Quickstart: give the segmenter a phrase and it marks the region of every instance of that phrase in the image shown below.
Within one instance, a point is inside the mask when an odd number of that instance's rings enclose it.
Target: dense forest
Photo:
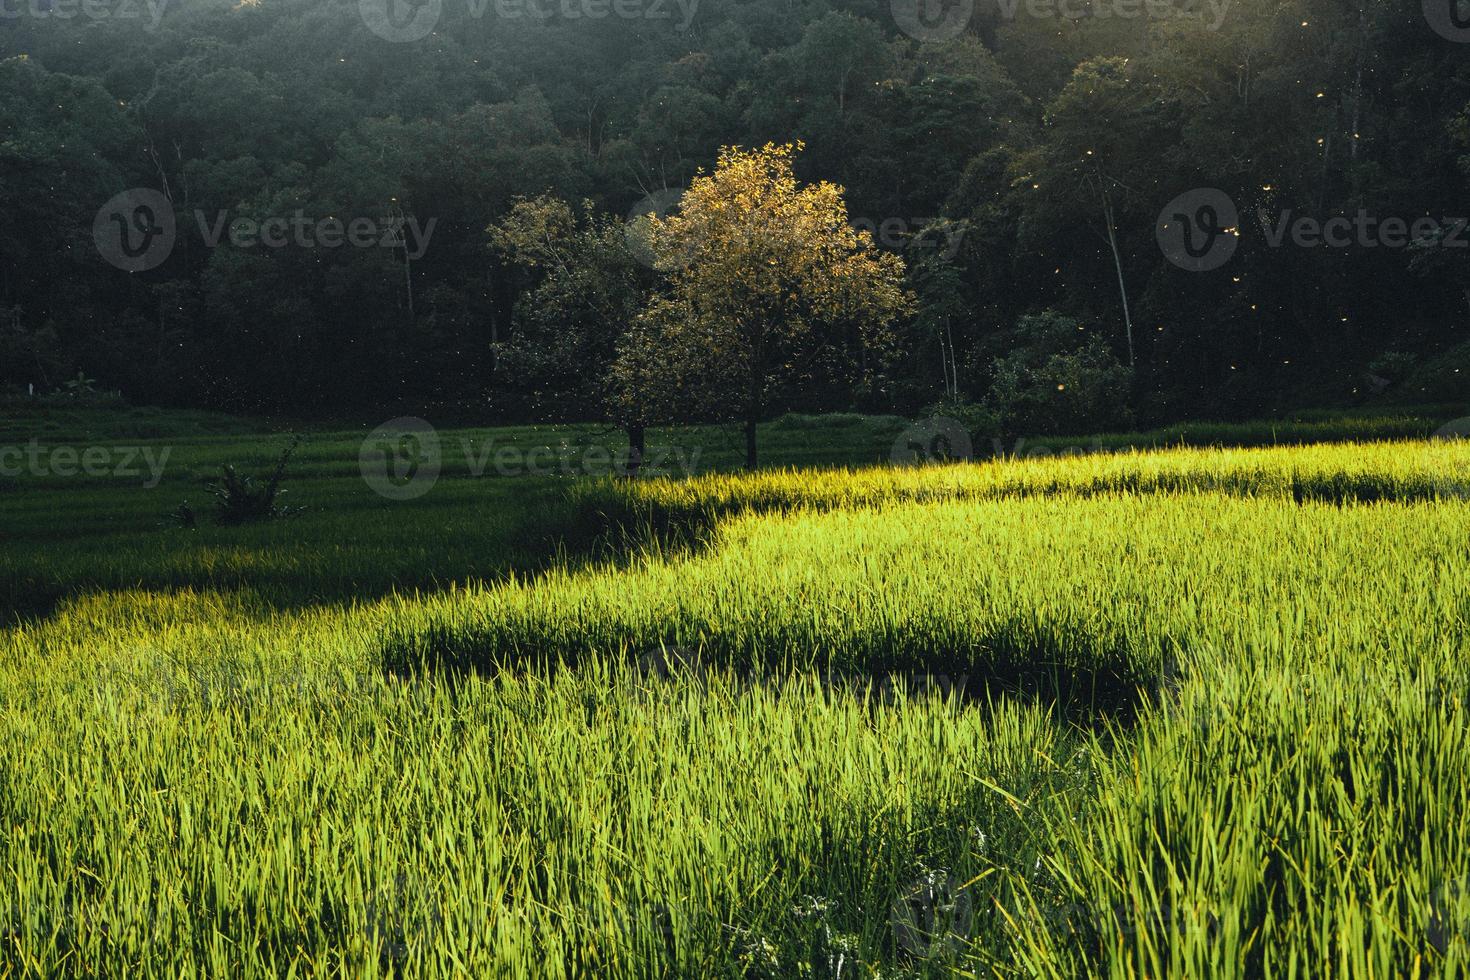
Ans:
[[[897,327],[896,356],[858,384],[791,385],[762,410],[915,412],[946,399],[1006,412],[1013,428],[1060,431],[1191,417],[1236,417],[1383,397],[1422,402],[1470,399],[1470,10],[1452,0],[950,0],[427,0],[413,7],[396,0],[0,0],[0,383],[12,394],[117,390],[132,402],[299,414],[434,407],[484,420],[601,418],[612,347],[576,321],[583,300],[632,315],[664,273],[615,232],[643,212],[677,210],[680,192],[728,146],[793,145],[796,176],[842,186],[849,220],[901,259],[912,302]],[[581,248],[602,258],[556,277],[505,245],[518,200],[563,200]]]

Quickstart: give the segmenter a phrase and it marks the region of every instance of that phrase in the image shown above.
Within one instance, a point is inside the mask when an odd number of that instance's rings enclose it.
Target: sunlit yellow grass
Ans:
[[[588,484],[577,491],[587,508],[602,507],[635,517],[648,513],[685,517],[741,510],[802,506],[841,509],[895,499],[926,501],[1067,493],[1218,491],[1237,495],[1348,500],[1412,500],[1470,495],[1470,440],[1430,440],[1240,449],[1194,449],[1046,456],[941,465],[831,470],[784,470],[735,475],[709,475],[687,480],[666,479]]]

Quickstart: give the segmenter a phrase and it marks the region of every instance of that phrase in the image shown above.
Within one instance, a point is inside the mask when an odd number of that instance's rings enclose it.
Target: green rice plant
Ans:
[[[1470,748],[1464,704],[1470,675],[1470,502],[1436,490],[1468,457],[1453,443],[1143,453],[904,470],[814,471],[578,487],[563,507],[556,481],[454,479],[405,511],[371,499],[341,447],[314,441],[303,453],[300,499],[323,504],[289,525],[159,534],[155,507],[114,501],[103,488],[65,489],[77,525],[48,540],[52,488],[41,484],[6,499],[0,582],[46,606],[0,628],[0,976],[585,976],[636,977],[1271,976],[1456,977],[1468,973]],[[547,522],[607,536],[554,551]],[[205,469],[231,448],[223,442],[190,458]],[[616,530],[653,528],[634,550]]]
[[[1240,496],[1351,502],[1433,500],[1445,497],[1446,475],[1463,474],[1470,466],[1470,441],[1414,441],[1242,449],[1182,449],[1046,456],[941,465],[822,470],[776,470],[740,475],[712,474],[689,480],[601,481],[581,484],[570,491],[576,507],[615,526],[704,531],[729,514],[811,508],[832,510],[849,509],[893,500],[930,501],[991,499],[1059,494],[1159,493],[1212,491]]]
[[[422,617],[389,630],[382,649],[392,668],[469,667],[489,672],[610,657],[627,661],[662,648],[690,649],[714,664],[739,670],[935,671],[999,680],[1058,678],[1134,687],[1159,676],[1166,662],[1204,645],[1247,661],[1259,656],[1364,657],[1412,663],[1457,635],[1467,593],[1462,503],[1352,507],[1202,494],[1148,494],[887,504],[850,510],[757,514],[729,519],[700,550],[647,555],[633,564],[572,569],[424,600]]]
[[[1286,667],[1268,660],[1210,664],[1182,687],[1170,710],[1154,717],[1115,754],[1093,753],[1100,770],[1096,796],[1084,818],[1058,819],[1054,826],[1062,845],[1045,860],[1057,890],[1035,891],[1012,918],[1015,961],[1027,973],[1043,976],[1254,976],[1453,977],[1470,970],[1469,829],[1463,817],[1470,805],[1470,736],[1463,641],[1457,649],[1441,648],[1419,665],[1349,664]]]
[[[1080,779],[1054,762],[1073,758],[1079,741],[1038,706],[999,703],[980,713],[951,698],[897,696],[880,704],[805,676],[752,688],[729,674],[706,676],[696,688],[598,664],[550,679],[529,675],[410,682],[360,668],[371,625],[327,612],[269,621],[248,601],[140,596],[70,605],[54,623],[9,639],[7,670],[0,698],[0,750],[8,761],[0,801],[0,852],[10,919],[0,924],[0,958],[19,974],[274,975],[285,973],[518,976],[856,975],[860,965],[901,963],[919,973],[964,950],[911,928],[899,944],[892,924],[918,880],[943,872],[964,895],[966,942],[999,932],[990,885],[1009,888],[976,854],[997,852],[1035,867],[1039,842],[1011,801],[1056,796]],[[402,606],[364,612],[368,620],[407,614]]]

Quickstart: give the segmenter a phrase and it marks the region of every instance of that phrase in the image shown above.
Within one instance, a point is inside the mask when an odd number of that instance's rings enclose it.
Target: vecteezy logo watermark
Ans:
[[[555,19],[570,20],[600,20],[614,17],[625,20],[668,20],[674,18],[673,8],[677,7],[681,17],[675,28],[682,31],[688,28],[697,12],[699,0],[492,0],[497,16],[506,19],[527,18],[544,21]],[[488,0],[470,0],[470,16],[477,19],[482,17]]]
[[[409,417],[392,420],[371,432],[360,449],[360,468],[365,481],[376,492],[389,499],[408,500],[422,496],[431,490],[444,469],[441,440],[432,425],[421,419]],[[559,445],[522,446],[498,442],[495,437],[480,441],[462,436],[457,443],[469,478],[481,478],[492,472],[497,477],[585,477],[628,472],[628,449],[593,443],[574,445],[564,439]],[[697,472],[702,449],[652,444],[645,448],[639,473],[644,476],[692,475]]]
[[[1279,249],[1289,240],[1300,248],[1379,248],[1436,247],[1460,249],[1470,247],[1470,236],[1465,235],[1470,218],[1420,216],[1412,220],[1400,217],[1379,218],[1362,209],[1352,216],[1338,215],[1324,220],[1296,214],[1289,208],[1273,218],[1262,210],[1257,215],[1268,245]]]
[[[1470,218],[1422,216],[1407,218],[1396,216],[1380,217],[1365,210],[1322,218],[1299,214],[1288,207],[1273,215],[1259,207],[1255,214],[1267,246],[1276,250],[1288,244],[1301,248],[1366,249],[1437,248],[1470,249]],[[1224,266],[1235,255],[1240,239],[1239,211],[1226,193],[1213,189],[1195,189],[1177,197],[1160,212],[1156,232],[1159,245],[1170,262],[1189,271],[1210,271]]]
[[[1213,731],[1226,729],[1241,713],[1242,707],[1237,692],[1189,659],[1184,652],[1177,648],[1164,652],[1152,694],[1154,707],[1182,723],[1190,723],[1206,737]]]
[[[1239,214],[1234,202],[1224,191],[1205,188],[1187,191],[1169,202],[1160,212],[1156,226],[1156,238],[1165,257],[1179,268],[1194,272],[1210,271],[1221,268],[1233,257],[1239,245]]]
[[[911,956],[922,959],[945,958],[960,953],[970,940],[973,931],[975,914],[973,901],[968,891],[956,887],[947,871],[942,869],[925,873],[903,890],[890,908],[890,923],[899,947]]]
[[[1439,476],[1435,483],[1435,492],[1438,497],[1451,499],[1470,500],[1470,459],[1461,459],[1448,471]],[[1447,423],[1438,430],[1431,439],[1441,442],[1456,442],[1470,448],[1470,416]]]
[[[1470,941],[1470,905],[1466,898],[1470,895],[1470,877],[1463,877],[1441,882],[1435,886],[1430,896],[1427,936],[1430,943],[1441,956],[1447,955],[1452,944],[1463,945]]]
[[[1223,23],[1233,0],[1212,0],[1198,5],[1170,0],[998,0],[998,9],[1004,20],[1013,21],[1022,13],[1033,19],[1053,19],[1077,22],[1087,20],[1186,20],[1203,22],[1207,30],[1218,30]]]
[[[619,945],[628,949],[646,949],[651,946],[671,956],[675,953],[677,934],[675,926],[676,908],[661,902],[627,902],[615,906],[602,913],[594,913],[588,917],[588,923],[600,932],[612,936]]]
[[[0,0],[0,21],[28,18],[62,21],[70,21],[79,18],[91,21],[138,21],[147,16],[146,30],[157,31],[170,0]]]
[[[172,448],[100,446],[80,448],[69,445],[45,446],[33,438],[25,447],[13,446],[0,446],[0,477],[17,477],[26,474],[37,477],[112,477],[122,479],[142,477],[145,470],[139,468],[140,461],[148,474],[141,485],[149,490],[159,485],[164,473]]]
[[[1442,37],[1453,42],[1470,43],[1470,0],[1423,0],[1423,8],[1426,19],[1433,30]]]
[[[489,11],[498,18],[507,20],[528,19],[541,21],[562,20],[601,20],[613,17],[625,20],[673,20],[676,7],[680,17],[676,29],[687,30],[697,12],[699,0],[467,0],[466,13],[471,20],[482,20]],[[425,38],[437,28],[444,12],[444,0],[359,0],[360,15],[370,31],[385,40],[396,43],[414,42]]]
[[[148,189],[134,188],[120,193],[104,204],[94,219],[93,236],[99,252],[109,264],[129,273],[145,272],[160,266],[171,255],[176,239],[176,221],[172,202],[160,192]]]
[[[964,33],[973,19],[975,8],[975,0],[890,0],[890,9],[896,25],[906,35],[921,42],[940,42],[954,39]]]
[[[629,251],[639,263],[650,269],[660,269],[660,257],[654,243],[653,223],[667,218],[679,205],[685,191],[681,188],[667,188],[650,193],[633,206],[626,216],[624,234]],[[662,268],[667,271],[685,267],[694,259],[692,244],[674,256],[664,256]]]
[[[404,248],[409,259],[418,261],[427,250],[438,220],[432,217],[421,224],[416,217],[395,215],[384,219],[361,217],[345,220],[334,217],[313,220],[299,210],[290,216],[277,216],[260,220],[241,218],[231,221],[226,214],[220,212],[211,222],[202,211],[194,212],[201,236],[208,247],[215,248],[225,239],[236,248],[246,249],[261,246],[269,248],[299,247],[335,249],[346,245],[356,248]]]
[[[935,417],[914,424],[905,429],[891,447],[890,460],[894,465],[906,466],[959,461],[974,458],[974,449],[970,434],[963,424],[953,418]]]
[[[440,440],[436,430],[425,420],[415,417],[403,417],[381,424],[364,440],[359,455],[360,470],[364,480],[373,491],[390,500],[404,501],[421,497],[432,489],[440,475],[442,456]]]
[[[308,218],[303,211],[263,219],[231,218],[223,211],[212,217],[197,209],[193,216],[202,242],[211,250],[226,242],[239,249],[288,247],[336,249],[342,247],[403,249],[409,260],[417,261],[426,253],[439,219],[433,217],[421,223],[417,217],[396,214],[381,218],[361,216],[347,220],[335,217]],[[161,193],[147,189],[131,189],[114,197],[99,210],[93,225],[94,240],[103,259],[126,272],[144,272],[159,267],[170,257],[177,243],[177,219],[171,202]]]
[[[854,217],[849,222],[854,229],[868,234],[877,246],[895,252],[907,249],[921,249],[934,251],[948,259],[954,258],[963,244],[964,233],[953,225],[941,223],[931,218],[903,218],[893,217],[881,219]]]
[[[428,36],[438,24],[443,12],[443,0],[359,0],[359,8],[362,19],[371,32],[387,41],[398,43],[418,41]]]

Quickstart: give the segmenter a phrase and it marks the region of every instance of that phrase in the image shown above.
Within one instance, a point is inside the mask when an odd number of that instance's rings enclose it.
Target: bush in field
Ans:
[[[282,452],[269,476],[261,481],[250,475],[240,475],[232,463],[222,467],[222,481],[209,487],[215,501],[217,523],[223,525],[233,525],[273,519],[288,516],[293,511],[280,505],[278,501],[284,492],[281,488],[286,466],[301,441],[297,438]]]
[[[1003,432],[1001,417],[991,408],[984,404],[973,402],[961,397],[940,402],[928,408],[927,415],[934,420],[950,419],[958,422],[968,435],[976,452],[984,452]]]
[[[1417,366],[1417,358],[1412,354],[1399,351],[1389,351],[1370,362],[1368,369],[1371,374],[1380,377],[1389,383],[1398,383],[1412,374]]]
[[[1133,421],[1129,400],[1133,372],[1118,361],[1100,337],[1087,335],[1084,327],[1074,319],[1054,312],[1023,316],[1016,327],[1017,345],[1008,355],[996,361],[988,403],[1009,433],[1031,436],[1094,432],[1127,427]]]

